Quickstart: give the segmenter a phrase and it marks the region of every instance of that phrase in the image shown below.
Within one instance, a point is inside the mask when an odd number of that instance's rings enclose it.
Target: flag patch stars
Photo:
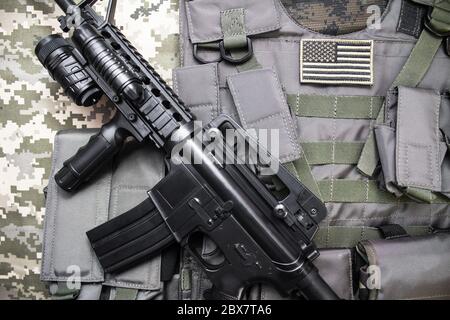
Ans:
[[[312,39],[310,40],[302,40],[300,46],[300,62],[301,83],[311,83],[345,85],[345,84],[356,85],[373,85],[373,40],[351,40],[343,39],[339,40],[331,39]]]

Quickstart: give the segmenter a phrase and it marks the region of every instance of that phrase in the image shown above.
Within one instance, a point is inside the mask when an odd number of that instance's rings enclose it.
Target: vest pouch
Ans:
[[[53,176],[62,166],[64,161],[74,154],[78,148],[86,143],[95,130],[69,130],[58,132],[55,138],[51,177],[49,181],[46,203],[46,212],[44,225],[43,255],[40,280],[50,282],[50,291],[57,297],[70,297],[82,299],[100,299],[101,287],[105,285],[113,287],[155,291],[161,289],[160,276],[160,257],[118,274],[104,274],[86,236],[85,232],[134,207],[146,198],[146,192],[164,176],[164,169],[162,156],[149,146],[145,148],[140,144],[129,142],[123,149],[120,156],[98,174],[88,183],[75,193],[68,193],[57,186]],[[73,291],[78,287],[78,292]]]
[[[185,2],[189,33],[189,37],[192,43],[205,43],[222,40],[224,35],[221,25],[222,14],[227,11],[238,9],[243,11],[244,19],[244,27],[246,35],[255,35],[276,30],[280,28],[280,16],[274,0],[229,0],[225,1],[219,0],[192,0]]]
[[[291,114],[279,79],[275,71],[271,69],[257,69],[232,75],[227,78],[227,83],[237,111],[238,118],[243,128],[249,131],[250,134],[256,134],[256,138],[260,138],[259,130],[267,130],[270,137],[267,144],[270,145],[269,152],[283,163],[291,162],[300,158],[302,153],[297,132],[296,121]],[[272,139],[272,133],[278,134],[278,139]],[[278,144],[273,146],[272,142]]]
[[[383,172],[383,184],[387,190],[399,196],[405,193],[411,197],[424,202],[432,202],[436,197],[432,192],[448,196],[450,192],[450,179],[448,146],[445,133],[450,122],[448,95],[444,96],[433,90],[404,87],[399,87],[398,92],[390,92],[386,100],[386,116],[385,123],[375,127],[375,135]]]
[[[358,243],[358,251],[362,258],[367,262],[360,270],[360,289],[369,291],[369,299],[387,300],[398,299],[450,299],[450,233],[443,232],[430,235],[413,237],[404,237],[387,240],[368,240]]]

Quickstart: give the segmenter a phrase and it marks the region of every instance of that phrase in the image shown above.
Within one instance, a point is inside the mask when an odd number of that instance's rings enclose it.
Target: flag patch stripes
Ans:
[[[300,46],[300,62],[301,83],[340,84],[373,85],[373,40],[322,39],[310,39],[308,40],[302,40]]]

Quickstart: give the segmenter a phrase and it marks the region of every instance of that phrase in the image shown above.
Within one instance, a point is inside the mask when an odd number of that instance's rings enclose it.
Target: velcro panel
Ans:
[[[378,293],[371,298],[382,299],[450,299],[450,233],[441,233],[426,236],[412,237],[406,237],[390,240],[372,240],[360,242],[359,251],[366,256],[369,265],[367,271],[371,271],[370,282],[361,284]]]
[[[399,96],[397,116],[397,128],[396,143],[397,147],[396,162],[396,170],[398,185],[405,187],[413,187],[436,191],[441,190],[441,167],[440,144],[439,116],[441,99],[439,94],[432,90],[403,87],[399,87]]]
[[[68,193],[58,187],[54,179],[54,175],[62,166],[64,161],[73,155],[79,147],[85,144],[95,131],[91,130],[71,130],[58,133],[55,138],[52,166],[52,171],[49,181],[46,205],[46,211],[44,231],[43,256],[41,275],[41,280],[52,281],[62,281],[70,279],[83,282],[103,282],[103,272],[92,250],[85,232],[97,225],[107,221],[108,215],[109,198],[111,183],[111,171],[107,168],[95,176],[90,183],[86,185],[75,194]]]
[[[227,82],[234,100],[242,126],[246,129],[257,129],[278,130],[279,136],[279,153],[278,157],[281,162],[289,162],[299,158],[301,151],[299,144],[294,120],[293,120],[278,78],[275,72],[270,69],[260,69],[256,70],[244,72],[228,77]]]
[[[219,95],[218,72],[217,64],[215,63],[178,68],[173,71],[174,87],[175,90],[188,109],[193,113],[197,120],[202,121],[206,124],[219,115]]]
[[[223,35],[221,27],[221,12],[232,9],[240,8],[244,9],[245,19],[245,29],[247,35],[259,34],[275,30],[280,28],[280,20],[279,13],[274,0],[229,0],[225,1],[221,0],[194,0],[190,1],[186,1],[186,9],[188,22],[189,34],[190,38],[193,43],[203,43],[215,41],[223,39]]]

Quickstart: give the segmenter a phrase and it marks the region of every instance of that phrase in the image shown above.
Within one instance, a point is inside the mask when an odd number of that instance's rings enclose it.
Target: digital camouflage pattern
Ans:
[[[94,107],[85,108],[77,106],[66,97],[57,83],[53,81],[34,55],[34,48],[40,38],[52,33],[60,33],[57,18],[61,13],[52,0],[0,0],[0,299],[48,299],[47,289],[39,280],[43,220],[45,213],[44,188],[48,182],[50,171],[52,145],[56,132],[62,129],[99,127],[110,119],[113,113],[112,108],[104,98]],[[128,38],[150,62],[161,75],[170,83],[171,69],[178,65],[178,0],[128,0],[118,2],[116,13],[116,23]],[[317,31],[333,34],[349,32],[366,27],[367,7],[372,4],[386,4],[385,0],[282,0],[291,15],[303,25]],[[95,5],[99,12],[105,11],[105,1]]]
[[[375,13],[373,10],[379,10],[378,13],[382,13],[386,7],[389,0],[281,0],[287,11],[291,16],[295,20],[301,25],[306,27],[311,30],[322,33],[332,35],[336,35],[354,32],[366,28],[368,19]],[[380,9],[374,9],[374,5]]]
[[[62,129],[99,127],[111,118],[113,110],[103,98],[96,106],[86,108],[75,105],[63,93],[60,87],[40,64],[34,53],[34,48],[41,37],[54,33],[60,33],[57,17],[62,13],[52,0],[1,0],[0,5],[0,299],[48,299],[47,289],[39,280],[43,220],[45,213],[44,188],[48,182],[50,172],[52,144],[57,131]],[[177,50],[178,16],[178,0],[128,0],[118,1],[116,19],[116,23],[128,38],[150,62],[165,79],[169,80],[171,76],[171,69],[178,64]],[[96,5],[99,12],[104,11],[107,2],[103,1]]]

